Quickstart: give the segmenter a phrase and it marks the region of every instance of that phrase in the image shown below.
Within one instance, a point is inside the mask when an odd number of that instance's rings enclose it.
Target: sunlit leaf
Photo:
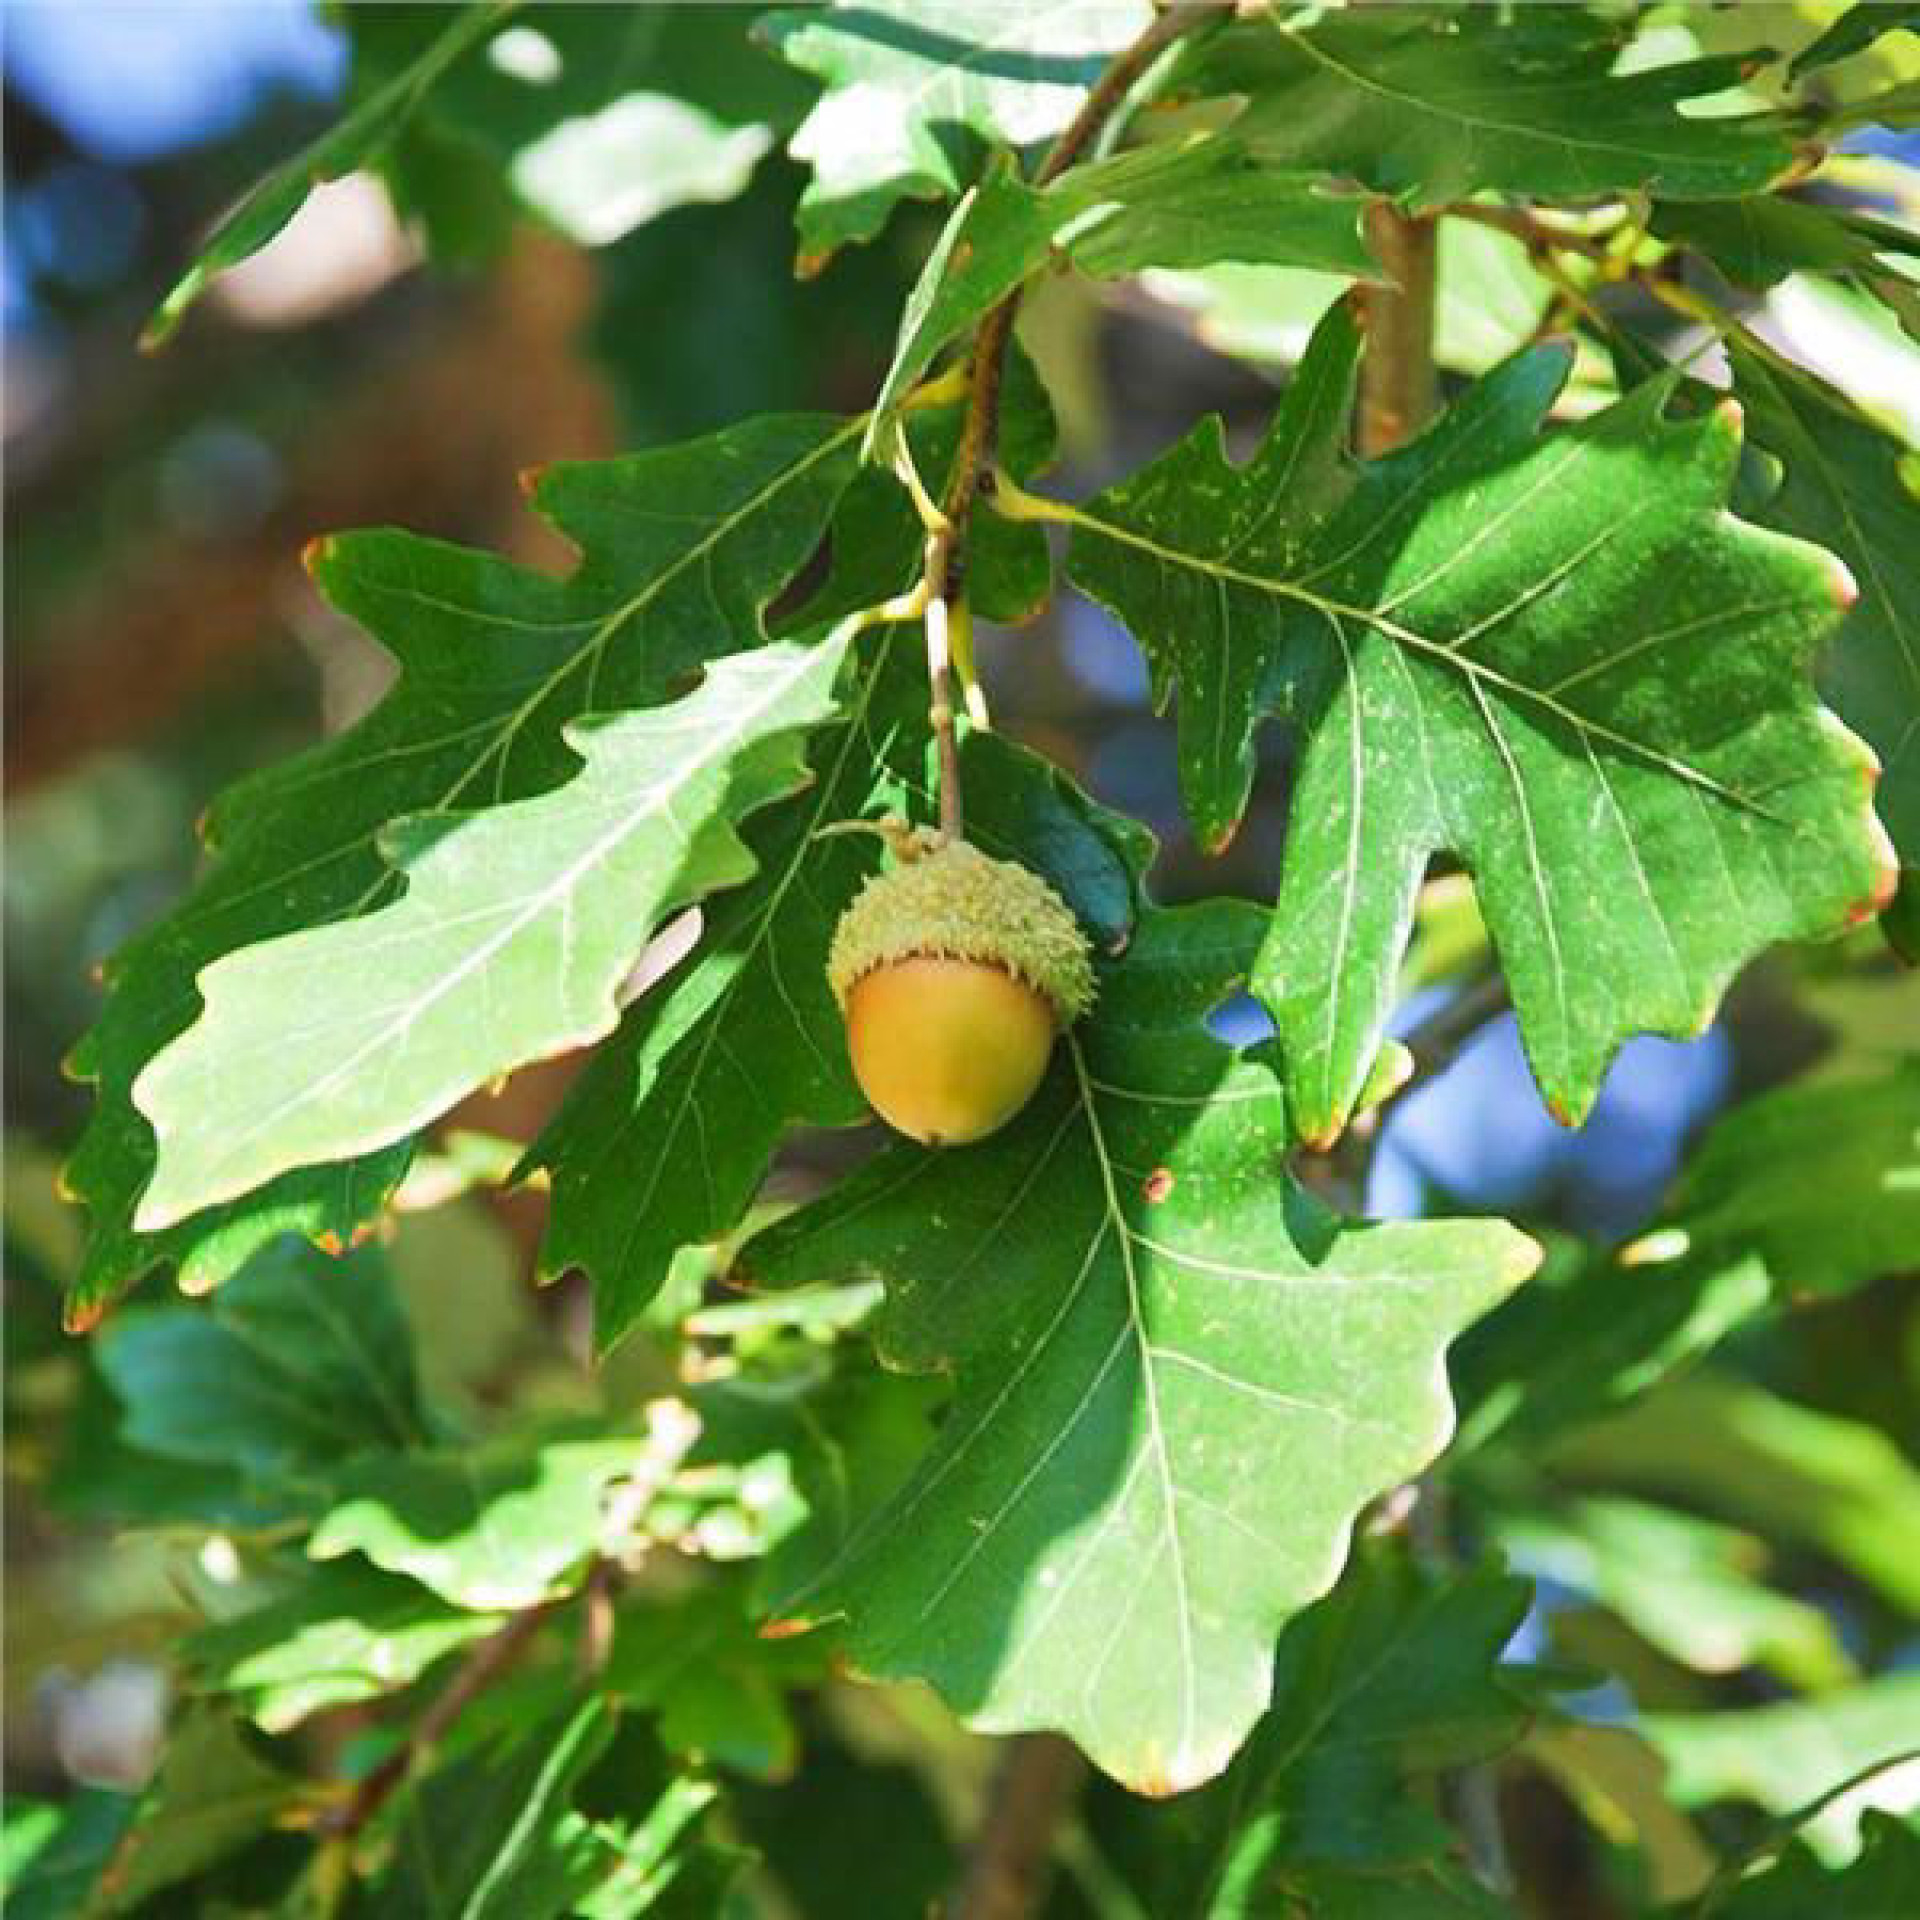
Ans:
[[[804,731],[831,713],[845,644],[838,638],[810,645],[782,642],[717,663],[697,691],[659,709],[575,720],[563,737],[583,763],[575,778],[538,797],[477,812],[414,816],[388,829],[382,842],[407,890],[391,907],[230,954],[199,974],[202,1016],[142,1072],[133,1094],[158,1136],[158,1163],[134,1223],[149,1232],[251,1190],[292,1167],[348,1158],[403,1140],[466,1093],[519,1066],[598,1039],[618,1021],[617,994],[654,933],[673,912],[753,873],[753,855],[734,829],[744,816],[804,783]]]
[[[839,245],[872,237],[902,197],[930,198],[959,191],[971,149],[989,141],[1024,148],[1063,130],[1108,59],[1138,36],[1153,17],[1144,0],[956,0],[931,11],[908,0],[840,0],[830,8],[768,14],[761,32],[788,61],[825,81],[827,91],[794,137],[792,152],[814,170],[798,211],[802,266],[819,266]]]
[[[1585,1116],[1613,1051],[1634,1031],[1699,1032],[1737,968],[1771,940],[1833,933],[1878,904],[1891,880],[1889,852],[1869,813],[1868,756],[1814,701],[1808,667],[1848,588],[1829,556],[1734,522],[1725,505],[1739,449],[1736,416],[1667,420],[1656,384],[1594,418],[1543,436],[1541,418],[1565,376],[1565,353],[1544,347],[1506,362],[1410,447],[1356,469],[1343,451],[1357,333],[1339,311],[1325,320],[1266,440],[1243,466],[1228,460],[1216,421],[1084,507],[1068,509],[1071,577],[1124,620],[1146,651],[1162,701],[1178,692],[1182,794],[1204,842],[1222,845],[1246,808],[1257,724],[1279,715],[1300,734],[1281,891],[1253,987],[1277,1019],[1296,1125],[1310,1141],[1338,1134],[1375,1054],[1428,856],[1446,848],[1470,869],[1548,1106],[1569,1124]]]

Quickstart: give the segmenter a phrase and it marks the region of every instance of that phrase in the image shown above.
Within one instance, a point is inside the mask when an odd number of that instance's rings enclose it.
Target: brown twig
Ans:
[[[516,1614],[495,1634],[479,1644],[448,1685],[425,1710],[405,1740],[360,1781],[343,1805],[320,1823],[323,1832],[333,1840],[347,1840],[364,1828],[395,1790],[429,1757],[469,1704],[519,1659],[540,1627],[567,1601],[564,1597]]]
[[[987,1808],[949,1910],[950,1920],[1020,1920],[1038,1910],[1046,1891],[1055,1831],[1067,1811],[1086,1771],[1079,1749],[1061,1735],[1038,1733],[1019,1736],[1005,1744],[989,1792]]]
[[[949,573],[959,560],[972,502],[993,464],[1004,363],[1023,291],[1018,287],[990,311],[977,332],[968,365],[968,408],[943,509],[954,533],[945,557]],[[1168,46],[1203,20],[1226,11],[1224,0],[1189,0],[1161,11],[1143,33],[1111,62],[1037,168],[1033,184],[1044,187],[1074,165],[1100,133],[1144,73]],[[950,579],[939,582],[940,597],[952,599]]]
[[[1433,340],[1436,279],[1436,225],[1430,217],[1408,216],[1384,201],[1369,207],[1366,220],[1369,243],[1394,284],[1362,286],[1359,297],[1365,333],[1356,438],[1361,455],[1371,458],[1390,451],[1416,434],[1436,408],[1437,390]]]

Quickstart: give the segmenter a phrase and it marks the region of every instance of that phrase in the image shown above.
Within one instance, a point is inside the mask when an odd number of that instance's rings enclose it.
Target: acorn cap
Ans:
[[[1070,909],[1045,879],[1016,863],[993,859],[965,841],[950,841],[869,879],[838,921],[829,955],[828,979],[843,1012],[853,985],[865,975],[886,964],[922,955],[971,960],[998,966],[1048,999],[1063,1027],[1087,1013],[1094,1000],[1095,982],[1087,941]]]

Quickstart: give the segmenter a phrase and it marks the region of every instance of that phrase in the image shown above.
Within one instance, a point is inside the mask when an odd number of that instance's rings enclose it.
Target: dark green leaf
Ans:
[[[235,1469],[269,1502],[304,1507],[322,1495],[333,1472],[357,1455],[419,1444],[428,1432],[415,1381],[410,1335],[380,1255],[370,1248],[336,1259],[295,1240],[282,1240],[256,1256],[208,1305],[130,1310],[100,1337],[99,1365],[124,1406],[123,1431],[129,1444],[162,1457]]]
[[[214,1712],[196,1712],[174,1731],[156,1776],[139,1800],[130,1824],[107,1861],[85,1913],[118,1914],[130,1911],[159,1892],[180,1886],[267,1832],[295,1803],[301,1788],[294,1778],[261,1762],[234,1725]]]
[[[782,642],[717,662],[697,691],[659,709],[575,720],[563,737],[584,764],[572,780],[535,798],[474,813],[415,815],[388,828],[382,843],[407,890],[383,910],[247,948],[201,971],[202,1015],[145,1068],[132,1091],[158,1138],[158,1161],[134,1223],[151,1232],[256,1188],[286,1170],[370,1152],[405,1139],[464,1095],[522,1065],[588,1044],[617,1024],[619,991],[654,933],[672,913],[753,873],[753,854],[735,832],[738,821],[805,782],[804,732],[834,712],[844,638],[809,644]]]
[[[1342,9],[1300,28],[1271,11],[1212,40],[1193,71],[1195,85],[1252,98],[1233,130],[1276,167],[1349,176],[1414,208],[1429,207],[1492,188],[1549,200],[1597,198],[1646,187],[1670,199],[1720,198],[1763,190],[1788,170],[1795,158],[1787,126],[1775,116],[1687,116],[1679,106],[1733,86],[1741,76],[1743,57],[1729,56],[1616,75],[1619,40],[1586,9],[1564,6],[1518,8],[1407,5],[1371,10]]]
[[[1899,468],[1909,450],[1866,419],[1838,393],[1742,337],[1728,343],[1735,383],[1754,441],[1782,462],[1785,474],[1776,492],[1751,510],[1762,523],[1833,548],[1849,569],[1860,593],[1823,664],[1823,686],[1841,717],[1867,739],[1883,761],[1875,803],[1906,869],[1920,868],[1920,664],[1920,545],[1911,536],[1920,500]]]
[[[890,1289],[877,1337],[889,1365],[954,1373],[955,1405],[919,1470],[895,1498],[869,1515],[834,1562],[785,1606],[809,1621],[845,1616],[849,1657],[869,1673],[928,1678],[978,1727],[1064,1729],[1124,1782],[1160,1792],[1194,1784],[1222,1768],[1265,1702],[1272,1631],[1334,1578],[1356,1509],[1430,1460],[1451,1426],[1439,1357],[1451,1336],[1531,1270],[1533,1246],[1499,1224],[1343,1228],[1286,1176],[1290,1137],[1269,1061],[1214,1044],[1199,1022],[1244,979],[1260,917],[1226,901],[1140,917],[1123,958],[1104,969],[1096,1015],[1068,1038],[1042,1091],[1014,1125],[980,1146],[939,1154],[903,1147],[748,1245],[746,1269],[783,1285],[875,1275]]]
[[[1739,447],[1736,414],[1669,421],[1655,382],[1595,418],[1543,436],[1541,418],[1565,376],[1566,355],[1547,347],[1506,362],[1410,447],[1354,470],[1343,452],[1356,331],[1342,310],[1324,322],[1266,442],[1242,467],[1229,462],[1216,421],[1086,507],[1069,509],[1071,577],[1123,619],[1146,650],[1161,699],[1179,690],[1182,792],[1205,843],[1222,845],[1239,821],[1254,775],[1253,730],[1263,715],[1284,715],[1302,735],[1279,899],[1253,987],[1277,1020],[1296,1126],[1312,1142],[1338,1134],[1372,1063],[1428,856],[1446,848],[1468,866],[1512,992],[1536,1076],[1555,1115],[1572,1125],[1586,1114],[1612,1052],[1634,1031],[1699,1032],[1737,968],[1772,940],[1830,934],[1872,908],[1888,884],[1888,852],[1867,808],[1866,751],[1815,704],[1808,669],[1845,582],[1829,555],[1739,524],[1725,510]]]
[[[0,1874],[0,1894],[9,1920],[68,1920],[87,1911],[89,1896],[132,1819],[138,1803],[134,1795],[98,1789],[81,1789],[62,1804],[28,1801],[9,1793]]]
[[[1920,5],[1902,4],[1897,0],[1856,0],[1821,34],[1792,59],[1788,71],[1790,79],[1797,81],[1810,71],[1848,59],[1872,46],[1883,35],[1897,31],[1920,32]]]
[[[1817,271],[1857,276],[1888,272],[1882,254],[1920,255],[1920,235],[1890,223],[1803,200],[1755,196],[1736,200],[1662,204],[1655,211],[1650,229],[1659,236],[1707,256],[1730,280],[1747,287],[1767,290],[1797,271]]]
[[[494,1],[447,10],[437,35],[403,68],[365,98],[321,138],[263,178],[213,232],[184,276],[172,287],[148,323],[142,343],[154,347],[164,342],[214,277],[260,250],[293,219],[316,184],[341,177],[378,159],[444,72],[488,35],[514,10],[510,0]]]
[[[1920,1907],[1920,1833],[1910,1821],[1872,1812],[1862,1821],[1862,1852],[1845,1867],[1829,1871],[1811,1849],[1795,1844],[1773,1865],[1742,1880],[1709,1910],[1717,1920],[1909,1920]]]
[[[379,832],[400,816],[539,795],[580,771],[563,729],[584,714],[657,705],[703,662],[764,640],[763,607],[814,550],[855,464],[860,423],[801,416],[768,418],[660,452],[545,469],[534,502],[585,555],[579,569],[564,581],[482,554],[398,532],[352,533],[321,542],[312,564],[325,593],[400,658],[400,682],[361,724],[284,766],[243,782],[215,804],[207,834],[217,856],[196,894],[111,962],[106,1009],[75,1055],[75,1069],[99,1084],[97,1113],[67,1173],[70,1186],[92,1211],[92,1238],[68,1311],[83,1323],[156,1262],[173,1259],[192,1288],[212,1288],[262,1241],[288,1229],[343,1239],[376,1212],[405,1165],[405,1148],[279,1178],[256,1194],[154,1236],[133,1231],[131,1214],[155,1163],[151,1128],[129,1099],[133,1079],[195,1016],[197,974],[218,957],[291,931],[360,914],[389,898],[394,875],[379,851]]]
[[[391,1864],[363,1910],[366,1920],[556,1920],[614,1872],[619,1856],[571,1805],[578,1785],[614,1735],[614,1716],[605,1701],[570,1706],[409,1786],[396,1797]]]
[[[803,269],[819,267],[839,245],[872,237],[903,197],[933,198],[958,192],[972,155],[983,141],[1023,148],[1062,131],[1110,56],[1134,40],[1153,17],[1144,0],[956,0],[932,12],[910,0],[839,0],[832,8],[770,13],[762,32],[787,60],[826,82],[826,93],[799,130],[790,150],[814,170],[797,212]]]
[[[1529,1606],[1528,1583],[1485,1568],[1440,1585],[1424,1580],[1403,1557],[1376,1552],[1359,1556],[1334,1592],[1288,1626],[1278,1643],[1271,1710],[1225,1777],[1181,1809],[1163,1848],[1158,1913],[1213,1917],[1293,1913],[1315,1915],[1479,1915],[1506,1911],[1448,1863],[1460,1844],[1419,1792],[1441,1770],[1488,1758],[1518,1740],[1529,1714],[1528,1699],[1497,1663]]]

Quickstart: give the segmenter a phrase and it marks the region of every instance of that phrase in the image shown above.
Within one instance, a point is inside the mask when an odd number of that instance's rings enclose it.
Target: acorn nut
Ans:
[[[1044,1076],[1057,1034],[1091,1007],[1095,984],[1087,941],[1067,905],[1044,879],[1022,866],[988,857],[970,843],[921,837],[904,845],[902,864],[869,880],[838,921],[829,957],[828,980],[844,1014],[854,1075],[873,1108],[896,1130],[930,1146],[970,1144],[1000,1129],[1026,1105]]]

